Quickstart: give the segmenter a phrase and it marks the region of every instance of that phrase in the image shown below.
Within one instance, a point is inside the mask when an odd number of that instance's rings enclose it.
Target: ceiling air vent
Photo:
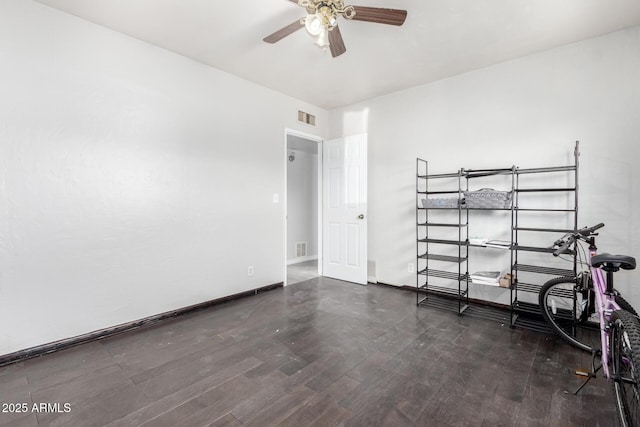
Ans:
[[[315,126],[315,122],[316,118],[315,116],[308,113],[302,111],[298,111],[298,120],[303,123],[313,126]]]

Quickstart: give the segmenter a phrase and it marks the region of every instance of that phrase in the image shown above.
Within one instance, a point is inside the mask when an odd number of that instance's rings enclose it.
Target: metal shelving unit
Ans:
[[[521,169],[517,167],[492,169],[461,169],[455,173],[441,174],[428,174],[428,161],[416,158],[416,284],[418,305],[454,310],[459,314],[471,315],[508,321],[513,326],[545,331],[549,330],[542,320],[537,303],[537,296],[542,284],[553,276],[574,276],[577,266],[575,257],[570,261],[572,268],[554,265],[549,242],[554,240],[553,234],[559,235],[578,229],[578,169],[579,145],[576,141],[574,152],[574,164],[567,166]],[[469,302],[469,248],[480,246],[469,244],[470,215],[471,211],[510,211],[510,244],[506,247],[509,251],[512,284],[510,288],[510,311],[497,313],[491,307],[480,307]],[[512,192],[511,207],[496,209],[466,208],[461,202],[457,206],[437,207],[422,206],[420,200],[447,195],[463,200],[463,192],[468,190],[470,179],[510,175],[510,188],[503,190]],[[536,176],[544,182],[562,182],[558,185],[526,186],[528,176]],[[561,204],[545,206],[545,197],[561,197]],[[525,201],[532,196],[536,197],[535,206],[527,207]],[[449,188],[433,187],[434,182],[446,182]],[[549,219],[545,215],[558,215],[564,218]],[[528,221],[530,215],[535,216],[538,223]],[[443,212],[449,212],[443,221]],[[560,178],[553,178],[554,174],[560,174]],[[549,223],[554,227],[544,227]]]
[[[416,261],[416,271],[417,304],[454,310],[461,314],[468,308],[468,286],[469,278],[466,264],[468,257],[467,214],[459,205],[455,207],[442,207],[436,209],[457,212],[451,222],[433,221],[429,211],[434,210],[421,205],[421,198],[427,199],[429,195],[450,195],[460,200],[462,193],[462,171],[450,174],[442,174],[428,175],[428,161],[416,159]],[[435,190],[430,189],[429,180],[450,180],[455,184],[455,188]],[[446,304],[443,299],[438,297],[443,295],[452,297]],[[438,249],[429,251],[429,247]]]
[[[514,224],[512,232],[516,243],[512,268],[514,295],[511,302],[512,310],[511,325],[537,329],[546,327],[543,320],[537,317],[540,311],[537,303],[539,290],[546,281],[556,276],[575,276],[577,268],[577,260],[574,255],[570,261],[570,266],[554,266],[555,259],[550,255],[553,251],[549,244],[555,239],[554,235],[561,235],[578,229],[579,183],[579,142],[575,142],[573,154],[573,165],[541,168],[517,169],[515,174],[514,201]],[[525,208],[521,206],[532,195],[536,195],[538,204],[545,202],[545,197],[566,197],[562,202],[566,206],[540,206]],[[529,177],[551,177],[556,176],[553,182],[564,181],[562,185],[552,186],[527,186],[526,182]],[[548,228],[528,225],[530,215],[547,216],[546,223],[557,223],[564,222],[565,227],[554,226]],[[540,241],[546,242],[546,246],[530,246],[518,243],[536,238]]]

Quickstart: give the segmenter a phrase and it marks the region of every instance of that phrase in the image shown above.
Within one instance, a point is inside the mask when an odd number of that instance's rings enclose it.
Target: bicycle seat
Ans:
[[[636,261],[634,257],[623,255],[613,255],[606,253],[602,253],[604,254],[599,254],[592,257],[591,262],[592,266],[597,268],[601,268],[606,271],[616,272],[621,268],[627,270],[632,270],[636,268]]]

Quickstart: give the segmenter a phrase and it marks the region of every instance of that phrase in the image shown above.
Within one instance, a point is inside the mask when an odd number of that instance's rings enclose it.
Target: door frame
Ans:
[[[283,205],[284,253],[282,266],[284,266],[284,279],[283,284],[287,287],[287,274],[288,266],[287,262],[288,222],[287,216],[288,208],[288,157],[289,153],[288,146],[288,136],[290,135],[316,142],[318,147],[318,166],[317,170],[318,176],[318,219],[317,230],[318,234],[317,238],[318,246],[318,276],[322,276],[322,260],[323,245],[322,238],[323,208],[322,199],[323,195],[322,190],[322,176],[323,138],[315,135],[288,128],[284,129],[284,143],[283,160],[284,176]]]

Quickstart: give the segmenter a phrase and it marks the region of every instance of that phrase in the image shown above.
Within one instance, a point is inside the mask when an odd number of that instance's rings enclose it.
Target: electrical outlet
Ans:
[[[409,273],[413,273],[414,271],[414,264],[412,263],[408,263],[408,271]]]
[[[248,275],[249,276],[253,276],[254,274],[254,267],[252,266],[248,266],[248,271],[247,269]]]

